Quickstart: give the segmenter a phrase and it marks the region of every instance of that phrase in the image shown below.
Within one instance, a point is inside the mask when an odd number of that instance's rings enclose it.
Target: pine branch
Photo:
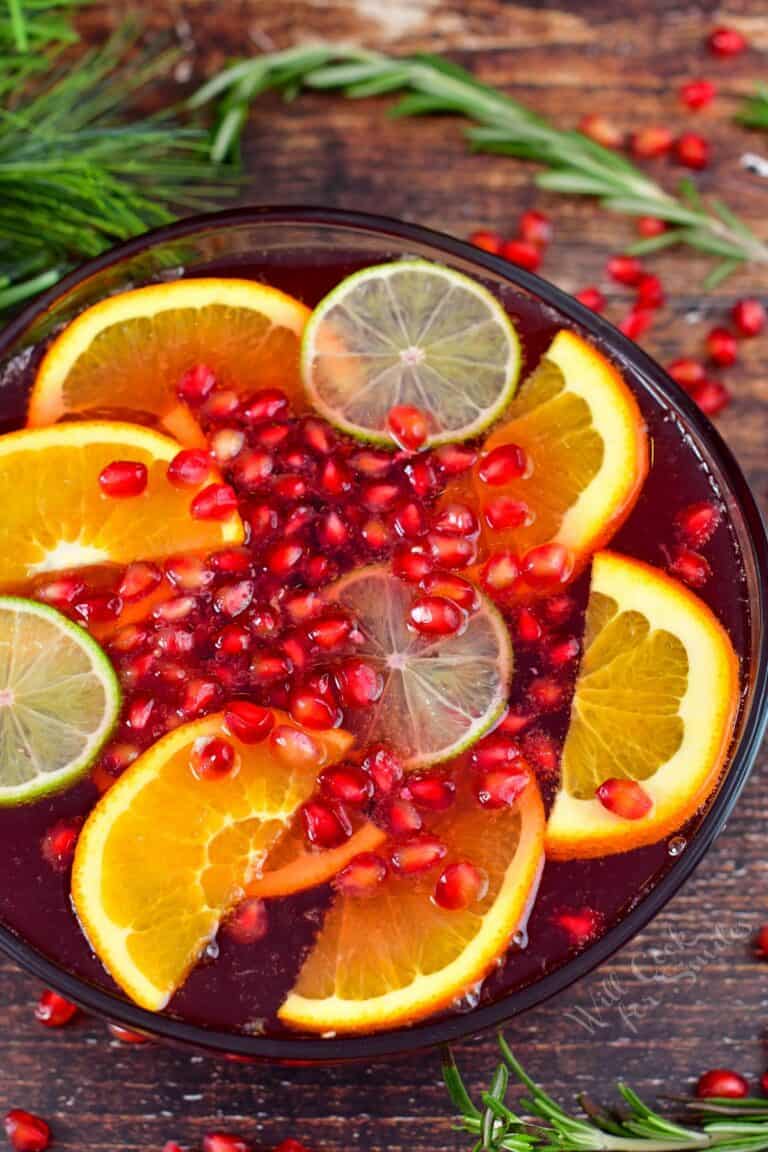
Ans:
[[[722,205],[694,201],[685,182],[674,196],[620,154],[601,146],[579,132],[561,130],[505,94],[476,80],[471,74],[441,57],[426,55],[398,58],[333,44],[297,48],[236,63],[212,79],[192,99],[193,108],[217,100],[218,128],[213,137],[212,154],[216,160],[235,153],[251,100],[268,89],[279,89],[292,96],[303,87],[324,90],[340,90],[351,99],[396,92],[403,95],[390,111],[396,117],[437,114],[455,114],[473,122],[466,135],[473,150],[506,154],[537,163],[544,169],[535,178],[538,185],[553,192],[594,197],[608,210],[631,216],[655,216],[672,225],[664,235],[663,246],[683,245],[716,258],[713,281],[747,263],[768,264],[768,246]]]
[[[474,1138],[473,1152],[631,1152],[764,1152],[768,1147],[768,1100],[754,1098],[736,1099],[682,1100],[683,1110],[696,1114],[696,1126],[678,1123],[647,1106],[633,1090],[620,1082],[618,1089],[623,1105],[621,1110],[605,1110],[581,1098],[582,1116],[569,1115],[527,1074],[500,1035],[501,1061],[493,1076],[490,1089],[481,1095],[481,1108],[473,1103],[450,1051],[445,1055],[443,1067],[444,1079],[457,1114],[457,1127]],[[518,1102],[518,1112],[507,1103],[510,1072],[527,1092]]]
[[[742,109],[736,118],[739,123],[754,129],[768,131],[768,85],[760,84],[752,96],[746,99]]]

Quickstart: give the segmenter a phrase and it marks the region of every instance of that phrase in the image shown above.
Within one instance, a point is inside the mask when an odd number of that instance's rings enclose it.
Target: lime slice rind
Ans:
[[[407,769],[430,766],[454,758],[469,748],[496,724],[506,706],[513,665],[513,651],[507,627],[494,605],[481,594],[479,608],[471,615],[463,633],[430,640],[412,632],[407,625],[407,612],[415,591],[394,576],[386,565],[371,565],[352,572],[327,591],[328,597],[342,604],[354,615],[366,640],[357,653],[379,670],[386,683],[378,703],[347,720],[361,744],[383,741],[405,752]]]
[[[427,414],[434,430],[426,442],[431,446],[468,439],[486,430],[501,414],[516,390],[521,364],[520,342],[513,324],[497,299],[483,285],[447,267],[419,260],[404,260],[363,269],[344,280],[316,307],[305,329],[300,362],[305,391],[316,410],[336,427],[354,437],[388,447],[395,443],[386,428],[389,409],[402,404],[415,406]]]
[[[121,696],[118,679],[104,651],[83,629],[52,608],[20,597],[0,596],[0,807],[25,803],[60,790],[83,776],[112,732],[120,712]]]

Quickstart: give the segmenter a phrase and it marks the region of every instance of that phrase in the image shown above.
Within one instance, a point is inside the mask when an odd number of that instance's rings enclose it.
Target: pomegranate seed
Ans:
[[[492,254],[497,255],[501,252],[503,241],[501,236],[496,232],[489,230],[482,229],[471,232],[468,242]]]
[[[226,520],[236,512],[238,504],[235,492],[229,485],[221,483],[214,483],[203,488],[194,498],[190,506],[190,512],[193,518],[204,520]]]
[[[628,337],[633,340],[637,340],[650,328],[654,318],[652,309],[640,307],[634,307],[622,320],[617,327]]]
[[[320,747],[317,743],[309,734],[291,726],[283,724],[273,728],[270,734],[270,742],[276,754],[289,767],[304,767],[310,764],[315,764],[319,765],[322,761],[322,752]]]
[[[526,758],[530,759],[544,777],[550,777],[557,771],[559,762],[559,751],[556,743],[551,736],[541,730],[535,729],[523,735],[523,747]]]
[[[481,457],[478,469],[478,477],[485,483],[492,486],[505,485],[526,475],[528,468],[528,459],[523,449],[514,444],[505,444],[495,448]]]
[[[307,491],[307,484],[301,477],[297,476],[286,475],[280,477],[274,482],[273,489],[276,496],[286,501],[302,500],[306,495]]]
[[[329,561],[326,556],[318,555],[311,555],[307,561],[306,566],[306,579],[308,584],[317,586],[329,583],[338,573],[336,566]]]
[[[122,1044],[140,1046],[150,1042],[150,1037],[144,1034],[110,1022],[106,1025],[111,1035]]]
[[[393,800],[387,808],[387,818],[390,829],[395,836],[404,837],[421,831],[423,824],[422,818],[415,806],[411,801],[401,796]]]
[[[291,670],[291,666],[285,658],[281,656],[267,653],[257,653],[251,662],[250,671],[257,684],[267,684],[288,676]]]
[[[38,587],[34,593],[35,598],[44,602],[58,606],[70,605],[81,597],[86,590],[86,586],[84,582],[74,577],[61,577]]]
[[[651,126],[640,130],[631,136],[631,150],[634,156],[641,158],[656,158],[666,155],[672,146],[673,138],[672,132],[668,128],[657,126]]]
[[[547,620],[551,625],[559,626],[565,623],[573,614],[575,607],[573,599],[567,595],[562,594],[550,597],[543,602],[542,609]]]
[[[239,757],[233,745],[228,741],[220,737],[201,737],[194,742],[190,758],[190,767],[194,775],[200,780],[216,780],[235,774],[239,767]]]
[[[583,947],[592,942],[601,932],[603,928],[603,919],[600,913],[588,906],[583,906],[577,909],[569,909],[559,912],[554,918],[554,923],[566,933],[572,946]]]
[[[270,639],[277,635],[280,629],[279,621],[275,613],[267,609],[258,608],[251,611],[249,623],[250,629],[254,636],[264,639]]]
[[[476,795],[481,806],[490,809],[497,809],[507,806],[512,807],[530,782],[530,775],[526,770],[519,767],[508,766],[498,768],[484,772],[478,779],[476,783]]]
[[[714,416],[718,414],[730,403],[731,393],[721,381],[715,380],[707,380],[693,389],[691,395],[702,411],[709,416]]]
[[[687,390],[704,382],[705,378],[705,369],[701,362],[689,357],[684,357],[676,360],[667,365],[667,371],[674,381]]]
[[[581,649],[579,641],[575,637],[571,637],[553,645],[548,649],[547,658],[550,666],[557,668],[563,667],[573,662],[579,656]]]
[[[211,462],[205,451],[185,449],[176,454],[169,464],[167,470],[167,477],[170,483],[179,488],[196,487],[203,483],[210,474]]]
[[[701,588],[706,584],[712,574],[710,565],[704,556],[691,549],[683,548],[673,558],[668,566],[670,572],[684,583],[694,588]]]
[[[35,1018],[41,1023],[50,1028],[58,1028],[64,1026],[72,1020],[79,1010],[76,1006],[54,991],[45,989],[42,993],[35,1009]]]
[[[365,852],[354,856],[345,868],[335,877],[334,886],[344,894],[354,898],[362,898],[372,895],[387,877],[387,866],[385,860],[377,854],[372,852]]]
[[[340,720],[338,710],[330,705],[327,701],[311,692],[303,691],[296,691],[291,697],[289,710],[292,717],[296,722],[308,728],[315,729],[325,729],[334,727]]]
[[[632,255],[615,255],[608,260],[606,270],[610,278],[616,282],[626,286],[636,286],[644,272],[639,260]]]
[[[159,584],[162,578],[162,574],[155,564],[144,562],[136,562],[127,566],[118,588],[118,595],[124,600],[131,600],[140,598],[146,595]]]
[[[346,662],[336,671],[335,680],[342,703],[347,706],[360,707],[368,707],[380,698],[383,688],[383,681],[379,672],[372,666],[359,659],[353,659]]]
[[[477,545],[475,539],[437,532],[429,532],[427,539],[427,543],[432,558],[438,566],[450,569],[466,567],[475,560],[477,553]]]
[[[746,298],[737,301],[732,310],[732,318],[740,334],[747,338],[755,337],[763,330],[766,320],[766,309],[759,300],[752,298]]]
[[[431,559],[420,550],[407,547],[396,549],[392,559],[392,570],[397,577],[407,582],[417,584],[427,576],[432,569]]]
[[[641,277],[637,287],[637,298],[638,304],[645,308],[656,308],[662,306],[665,300],[664,293],[660,280],[656,275],[646,274]]]
[[[431,835],[423,834],[409,839],[395,846],[392,851],[390,858],[393,869],[401,875],[410,875],[428,870],[436,866],[445,856],[447,852],[446,846],[437,838]]]
[[[421,459],[411,461],[405,466],[404,470],[413,491],[418,498],[425,499],[435,492],[438,486],[438,481],[434,470],[428,461]]]
[[[240,398],[234,390],[219,390],[210,394],[203,403],[201,412],[208,420],[228,420],[240,410]]]
[[[529,608],[524,606],[519,609],[516,615],[516,629],[517,635],[520,641],[525,644],[531,644],[535,643],[541,639],[543,632],[542,626],[533,611]]]
[[[696,79],[684,83],[679,90],[679,97],[682,103],[692,111],[699,110],[709,105],[716,95],[716,86],[710,81],[703,79]]]
[[[235,617],[243,613],[252,603],[255,589],[254,582],[250,580],[242,580],[235,583],[221,586],[216,592],[213,601],[215,609],[219,612],[230,617]]]
[[[177,385],[176,392],[180,399],[188,403],[197,405],[207,398],[214,388],[216,383],[215,373],[210,368],[203,364],[197,364],[184,372]]]
[[[726,1069],[712,1069],[701,1076],[696,1084],[695,1094],[697,1098],[741,1098],[749,1095],[749,1086],[744,1077],[734,1071]]]
[[[426,529],[426,518],[421,505],[412,500],[400,506],[393,520],[393,526],[398,535],[408,538],[414,538],[422,535]]]
[[[423,577],[419,583],[419,588],[425,593],[447,599],[458,605],[463,610],[470,613],[476,610],[479,603],[477,591],[473,584],[459,576],[447,571],[435,570]]]
[[[251,396],[244,411],[244,417],[249,423],[253,424],[285,418],[289,411],[289,405],[288,398],[284,392],[276,388],[267,388],[258,391]]]
[[[193,596],[178,596],[157,605],[152,611],[152,617],[159,622],[168,623],[177,623],[189,617],[195,610],[197,606],[197,602]]]
[[[398,405],[390,409],[387,418],[387,426],[397,445],[406,451],[414,452],[422,448],[429,436],[429,423],[426,414],[416,407],[408,405]]]
[[[281,1142],[274,1150],[274,1152],[311,1152],[307,1147],[296,1140],[290,1138]]]
[[[432,811],[444,811],[451,807],[455,798],[455,786],[452,781],[435,775],[410,775],[402,794],[406,799],[410,798],[417,807]]]
[[[501,253],[504,259],[518,266],[530,271],[536,271],[541,263],[541,251],[538,246],[525,240],[511,239],[503,243]]]
[[[502,551],[493,554],[486,562],[481,571],[481,581],[486,588],[497,592],[505,591],[511,588],[517,581],[520,575],[520,567],[517,559],[510,551]]]
[[[350,765],[342,765],[326,769],[320,777],[321,786],[324,792],[330,799],[341,802],[355,808],[363,807],[373,797],[374,783],[370,776],[360,768]]]
[[[328,455],[334,448],[335,440],[331,429],[324,421],[310,417],[303,423],[302,432],[304,440],[308,447],[320,455]]]
[[[284,444],[290,434],[291,426],[287,423],[278,421],[259,425],[254,430],[252,434],[255,441],[259,446],[271,452],[276,450]]]
[[[369,548],[374,551],[379,551],[387,547],[390,539],[390,535],[386,525],[380,520],[374,518],[367,521],[363,526],[361,532],[363,539]]]
[[[294,672],[303,670],[307,662],[307,654],[299,636],[295,633],[285,638],[281,646],[287,657]]]
[[[403,776],[403,769],[399,759],[388,749],[381,746],[370,751],[363,762],[362,767],[371,777],[377,791],[380,795],[388,795]]]
[[[637,219],[637,231],[642,237],[649,238],[660,235],[667,231],[667,225],[665,221],[653,216],[642,216]]]
[[[717,26],[711,32],[707,40],[710,51],[715,55],[722,57],[732,57],[740,54],[748,47],[747,39],[737,29],[727,26]]]
[[[187,554],[166,559],[164,566],[166,576],[177,587],[189,592],[201,591],[210,585],[214,576],[202,558],[198,556]]]
[[[532,723],[532,716],[518,711],[510,710],[505,715],[499,722],[495,731],[500,734],[503,733],[512,736],[516,736]]]
[[[248,898],[237,905],[227,918],[222,922],[222,929],[226,936],[239,944],[246,945],[255,943],[263,939],[267,934],[269,926],[267,909],[264,901],[257,898]]]
[[[443,596],[422,596],[415,600],[409,612],[408,619],[411,626],[424,635],[446,636],[456,633],[466,622],[466,614],[454,603]]]
[[[538,711],[543,712],[556,710],[564,704],[565,691],[563,686],[556,681],[548,677],[538,677],[531,682],[528,688],[529,697]]]
[[[586,307],[595,312],[602,312],[606,304],[605,295],[595,286],[588,286],[576,293],[574,297]]]
[[[22,1109],[11,1109],[5,1116],[4,1122],[5,1130],[12,1148],[17,1152],[42,1152],[49,1147],[51,1135],[49,1126],[43,1119]]]
[[[253,449],[236,464],[236,476],[239,485],[248,491],[256,490],[272,475],[274,468],[274,460],[271,454],[265,450]]]
[[[313,590],[287,597],[283,602],[284,610],[293,621],[298,622],[308,620],[319,613],[326,605],[326,598]]]
[[[193,650],[195,640],[194,635],[189,631],[183,628],[166,627],[159,630],[156,635],[156,653],[172,656],[186,655]]]
[[[319,524],[317,531],[319,543],[325,547],[333,549],[342,547],[349,539],[350,531],[348,526],[340,515],[332,509],[323,518]]]
[[[654,802],[644,788],[634,780],[612,778],[604,781],[599,787],[596,794],[600,802],[608,811],[625,820],[635,820],[644,818],[651,810]]]
[[[235,459],[245,447],[245,434],[241,429],[229,428],[217,430],[210,438],[210,445],[212,453],[219,464],[224,465]]]
[[[325,461],[319,477],[319,485],[328,495],[337,496],[350,491],[353,485],[351,472],[342,464],[332,457]]]
[[[132,687],[153,672],[156,661],[154,654],[148,653],[143,655],[135,657],[129,661],[124,662],[122,666],[122,679],[125,685]]]
[[[249,1152],[248,1146],[246,1142],[238,1137],[227,1133],[217,1131],[208,1133],[203,1137],[202,1148],[204,1152]]]
[[[483,899],[488,889],[488,875],[469,861],[462,860],[448,865],[438,879],[433,896],[434,903],[448,911],[464,910]]]
[[[145,729],[149,723],[153,713],[156,709],[156,701],[151,697],[147,697],[140,696],[134,698],[129,707],[128,712],[128,723],[132,730],[137,731],[141,731]]]
[[[764,1095],[768,1095],[768,1072],[765,1072],[761,1075],[760,1082],[761,1089]]]
[[[245,548],[237,548],[233,547],[213,553],[208,557],[208,564],[214,572],[226,574],[242,574],[250,571],[252,560],[250,552]]]
[[[700,547],[708,542],[712,537],[720,522],[722,515],[720,508],[716,505],[708,501],[700,501],[681,509],[675,516],[674,525],[677,533],[685,542],[693,547]]]
[[[262,707],[247,701],[237,700],[228,704],[225,710],[225,723],[231,734],[244,744],[253,744],[258,743],[265,739],[274,726],[274,715],[271,709]]]
[[[768,959],[768,924],[764,924],[758,931],[755,938],[755,953],[762,959]]]
[[[687,167],[698,170],[706,168],[710,158],[708,141],[698,134],[691,132],[687,132],[680,135],[675,143],[675,155],[678,162]]]
[[[521,758],[520,750],[518,744],[508,736],[494,733],[480,741],[471,752],[470,763],[472,768],[479,771],[485,771],[512,765],[519,765]]]
[[[125,742],[111,744],[102,755],[102,762],[106,769],[115,774],[121,772],[137,759],[140,751],[137,745]]]
[[[120,597],[104,593],[96,593],[78,602],[74,607],[74,613],[87,624],[102,623],[107,623],[117,619],[122,610],[122,602]]]
[[[172,1140],[168,1140],[163,1146],[162,1152],[183,1152],[183,1150],[179,1144]]]
[[[131,498],[141,495],[146,489],[148,481],[148,471],[145,463],[134,461],[113,461],[104,468],[99,475],[99,484],[103,493],[110,498]]]
[[[274,544],[266,553],[266,566],[274,576],[286,576],[296,569],[304,554],[304,549],[301,544],[293,542]]]
[[[315,801],[310,801],[302,807],[302,816],[306,837],[310,844],[323,848],[331,848],[336,847],[345,841],[349,836],[351,831],[348,823],[340,813],[340,809],[334,809]]]
[[[528,210],[521,215],[518,226],[520,235],[524,241],[542,247],[546,246],[551,241],[553,230],[550,218],[542,212],[535,210]]]
[[[364,490],[361,495],[364,505],[373,511],[382,511],[390,509],[400,495],[400,490],[398,486],[390,483],[369,484]]]
[[[434,452],[434,456],[446,476],[452,476],[461,474],[473,466],[477,458],[477,450],[458,444],[446,444],[438,447]]]
[[[720,366],[725,367],[733,365],[737,358],[737,346],[735,337],[732,332],[722,327],[718,327],[711,330],[706,337],[706,349],[711,359]]]
[[[313,644],[325,651],[330,651],[340,646],[350,637],[352,626],[349,620],[343,616],[327,617],[314,621],[307,631],[308,637]]]
[[[615,149],[621,148],[624,142],[624,134],[613,121],[601,114],[588,114],[581,118],[577,129],[584,135],[606,148]]]
[[[479,528],[477,520],[471,509],[464,504],[454,503],[449,503],[441,509],[434,523],[433,527],[440,532],[462,536],[470,536],[476,534]]]
[[[561,545],[552,543],[538,546],[528,551],[522,560],[522,569],[528,583],[538,588],[544,588],[565,582],[569,577],[573,569],[573,557],[569,550]]]
[[[249,507],[247,514],[251,537],[251,542],[262,541],[273,534],[278,529],[279,519],[277,511],[267,503],[260,503]]]

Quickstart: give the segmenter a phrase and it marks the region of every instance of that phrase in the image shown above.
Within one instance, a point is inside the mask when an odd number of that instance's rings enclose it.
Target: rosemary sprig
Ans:
[[[326,90],[341,89],[347,97],[359,98],[393,92],[404,93],[390,113],[397,117],[442,113],[457,114],[473,122],[466,135],[473,150],[508,154],[540,164],[544,169],[535,177],[538,186],[555,192],[594,197],[609,210],[632,216],[656,216],[671,225],[663,235],[635,244],[633,252],[646,252],[681,244],[713,256],[717,262],[705,284],[710,287],[743,263],[768,263],[768,245],[762,241],[720,201],[701,202],[688,182],[682,184],[678,196],[668,192],[619,153],[606,149],[577,131],[562,131],[517,101],[475,79],[471,74],[442,57],[427,55],[396,58],[373,52],[333,44],[298,48],[238,62],[215,77],[192,98],[194,108],[218,98],[219,124],[213,138],[212,155],[218,159],[235,151],[251,99],[268,88],[278,88],[293,96],[302,87]]]
[[[629,1086],[619,1083],[622,1109],[603,1109],[584,1097],[579,1098],[584,1116],[571,1116],[528,1076],[501,1035],[499,1039],[502,1059],[493,1076],[490,1089],[482,1094],[480,1108],[473,1103],[450,1051],[445,1055],[443,1067],[444,1079],[458,1116],[457,1128],[474,1137],[473,1152],[602,1152],[754,1152],[768,1150],[768,1100],[754,1098],[740,1099],[682,1100],[683,1110],[697,1115],[696,1126],[678,1123],[647,1106]],[[517,1111],[507,1103],[510,1072],[528,1093],[519,1100]]]
[[[746,99],[742,109],[736,117],[737,121],[748,127],[763,130],[768,130],[768,85],[759,84],[752,96]]]

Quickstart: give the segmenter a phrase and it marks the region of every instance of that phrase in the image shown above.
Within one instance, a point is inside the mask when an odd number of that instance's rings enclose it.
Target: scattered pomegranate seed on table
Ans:
[[[679,88],[679,96],[682,103],[692,111],[700,110],[708,106],[716,96],[716,86],[710,81],[703,79],[695,79],[686,82]]]
[[[552,222],[548,216],[538,210],[528,210],[521,215],[519,223],[519,233],[523,241],[539,246],[544,247],[551,241],[553,232]]]
[[[45,989],[41,994],[35,1009],[35,1018],[42,1024],[50,1028],[57,1028],[62,1027],[69,1023],[78,1013],[78,1007],[53,990]]]
[[[204,1152],[249,1152],[249,1148],[246,1142],[237,1136],[223,1132],[215,1131],[206,1134],[203,1139],[202,1146]]]
[[[469,242],[475,246],[495,255],[500,254],[503,243],[503,240],[500,234],[494,231],[483,229],[479,229],[470,234],[469,238]]]
[[[762,959],[768,959],[768,923],[761,926],[756,935],[754,943],[756,954]]]
[[[637,231],[642,237],[649,238],[663,234],[669,228],[665,221],[653,216],[642,216],[637,218]]]
[[[618,326],[621,332],[632,340],[637,340],[649,330],[653,322],[654,316],[653,308],[635,307],[621,320]]]
[[[657,276],[652,274],[644,274],[640,279],[637,286],[637,300],[639,305],[643,308],[657,308],[662,306],[665,300],[664,293],[661,282]]]
[[[598,787],[596,795],[600,802],[608,811],[625,820],[636,820],[645,817],[652,809],[653,803],[651,798],[642,786],[637,781],[624,779],[607,779]]]
[[[673,142],[673,133],[668,129],[661,126],[650,126],[634,132],[631,138],[630,148],[633,155],[639,158],[655,158],[663,156],[669,152]]]
[[[705,414],[711,416],[717,415],[730,403],[731,393],[721,381],[707,379],[691,390],[692,397]]]
[[[598,313],[604,310],[606,302],[603,294],[596,286],[589,286],[575,293],[575,298],[586,307]]]
[[[666,366],[666,370],[673,380],[687,390],[704,382],[706,374],[704,366],[701,362],[689,357],[675,359]]]
[[[49,1147],[51,1136],[50,1128],[44,1119],[23,1109],[14,1108],[7,1112],[4,1119],[4,1125],[11,1147],[17,1152],[42,1152]]]
[[[525,240],[511,239],[503,243],[501,253],[504,259],[529,271],[535,272],[539,267],[541,262],[541,249],[535,244]]]
[[[579,121],[578,128],[580,132],[604,147],[618,149],[624,145],[625,134],[612,120],[601,114],[594,113],[586,115]]]
[[[697,133],[687,132],[680,135],[675,142],[674,154],[678,162],[684,166],[696,170],[707,168],[710,158],[710,150],[708,141]]]
[[[710,33],[707,42],[711,52],[715,55],[722,57],[733,57],[742,53],[749,46],[746,38],[735,28],[728,26],[717,26]]]
[[[761,1076],[760,1083],[762,1092],[768,1096],[768,1072],[764,1072]]]
[[[730,367],[736,362],[738,353],[735,335],[729,329],[722,327],[716,327],[709,332],[706,338],[706,349],[711,360],[722,367]]]
[[[766,310],[762,303],[756,299],[745,298],[736,302],[732,310],[732,318],[740,334],[746,338],[752,338],[760,334],[765,327],[766,319]]]
[[[696,1085],[695,1094],[697,1098],[703,1099],[720,1097],[738,1099],[749,1095],[749,1085],[743,1076],[731,1070],[718,1068],[706,1072],[699,1079]]]
[[[609,258],[606,267],[606,272],[611,279],[620,284],[627,286],[636,286],[644,274],[644,270],[640,262],[636,257],[626,254],[618,254]]]
[[[146,1035],[124,1027],[115,1023],[109,1022],[107,1025],[109,1031],[112,1036],[121,1043],[127,1045],[141,1046],[150,1043],[151,1039]]]
[[[146,489],[148,481],[148,470],[144,463],[137,461],[113,461],[104,467],[99,476],[99,484],[104,495],[114,499],[133,498],[142,494]]]

